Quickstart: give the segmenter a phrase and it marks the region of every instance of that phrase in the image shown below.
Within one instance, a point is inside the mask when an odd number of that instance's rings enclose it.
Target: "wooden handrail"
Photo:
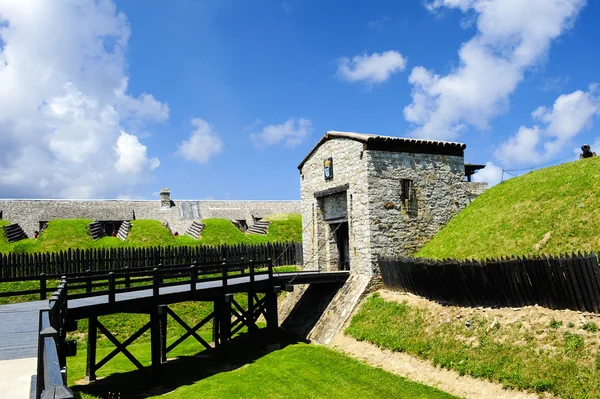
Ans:
[[[73,290],[85,289],[86,293],[92,293],[94,288],[109,286],[110,273],[114,273],[115,279],[115,286],[123,285],[127,288],[131,287],[132,282],[152,281],[154,267],[134,268],[127,268],[99,272],[93,272],[88,269],[82,274],[72,274],[62,275],[61,277],[69,279],[70,287]],[[0,297],[9,297],[13,296],[39,294],[40,299],[47,299],[47,294],[51,292],[56,292],[57,288],[48,288],[47,281],[55,279],[58,275],[47,275],[43,273],[38,278],[40,282],[40,288],[36,289],[5,292],[0,293]],[[160,267],[162,272],[163,279],[171,278],[178,274],[182,277],[187,276],[191,277],[190,270],[192,265],[187,264],[183,265],[169,265]],[[209,274],[222,274],[222,262],[200,265],[194,262],[198,276]],[[246,272],[249,264],[242,259],[231,262],[227,262],[228,271],[237,271]],[[255,266],[268,266],[269,259],[264,261],[254,261]],[[28,278],[27,281],[32,280]]]
[[[38,350],[38,354],[36,388],[36,399],[41,399],[60,398],[65,399],[74,398],[72,391],[66,385],[66,364],[60,353],[61,343],[64,343],[66,332],[67,282],[63,279],[57,290],[52,296],[49,301],[48,307],[40,310],[39,317]]]

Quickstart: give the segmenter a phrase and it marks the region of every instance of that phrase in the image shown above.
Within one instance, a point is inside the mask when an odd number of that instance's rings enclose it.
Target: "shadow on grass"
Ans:
[[[122,373],[115,373],[91,383],[71,386],[77,398],[81,398],[81,393],[87,394],[104,398],[143,398],[165,394],[183,386],[190,385],[203,379],[222,372],[231,371],[252,363],[269,353],[266,349],[266,330],[262,328],[254,338],[247,333],[240,334],[230,340],[228,352],[224,353],[219,349],[205,350],[190,356],[182,356],[169,360],[160,366],[160,377],[158,381],[152,378],[150,367],[138,370]],[[293,336],[279,330],[279,340],[281,348],[301,342]]]

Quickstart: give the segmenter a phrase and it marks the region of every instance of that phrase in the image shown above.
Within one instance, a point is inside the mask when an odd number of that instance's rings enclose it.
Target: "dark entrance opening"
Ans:
[[[343,222],[335,226],[335,239],[337,247],[338,259],[338,270],[350,270],[349,232],[348,222]]]
[[[100,221],[100,222],[104,228],[106,236],[112,237],[116,237],[120,227],[123,222],[124,221]]]

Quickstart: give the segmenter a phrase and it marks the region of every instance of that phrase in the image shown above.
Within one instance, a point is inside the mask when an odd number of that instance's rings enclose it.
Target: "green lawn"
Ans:
[[[304,344],[291,344],[278,351],[267,353],[252,350],[246,343],[234,343],[232,350],[242,351],[243,357],[230,359],[229,368],[221,359],[210,357],[190,357],[197,349],[190,343],[178,352],[179,357],[163,366],[161,388],[153,387],[142,373],[133,370],[133,366],[121,354],[107,364],[101,376],[111,375],[89,385],[81,385],[85,369],[85,349],[81,348],[77,357],[69,359],[69,380],[73,388],[81,393],[82,398],[110,397],[147,397],[190,398],[313,398],[416,398],[440,398],[449,399],[454,397],[438,390],[413,382],[359,362],[323,347]],[[147,344],[131,346],[132,352],[141,358],[142,364],[149,365],[150,355]],[[102,347],[97,353],[104,355],[109,350]]]
[[[531,254],[553,254],[600,250],[600,207],[600,156],[535,171],[503,182],[488,190],[470,204],[417,253],[418,257],[437,258],[485,258]]]
[[[385,301],[377,293],[365,300],[360,310],[354,317],[345,333],[359,340],[371,342],[379,347],[399,352],[405,352],[430,361],[444,368],[457,370],[461,374],[466,374],[502,383],[505,387],[542,392],[546,391],[565,399],[600,398],[600,354],[598,350],[600,339],[598,326],[591,321],[580,326],[571,323],[565,325],[552,319],[547,325],[536,325],[533,320],[500,325],[485,317],[468,316],[470,327],[465,326],[467,317],[459,318],[453,317],[441,322],[439,315],[425,309],[403,303]]]
[[[186,246],[227,244],[228,245],[292,241],[301,243],[302,237],[301,216],[297,214],[288,215],[273,215],[268,234],[264,236],[260,235],[245,234],[239,231],[229,220],[221,219],[209,219],[202,221],[207,225],[199,240],[182,235],[175,237],[164,227],[160,221],[152,220],[138,220],[132,221],[132,229],[126,241],[122,241],[115,237],[105,237],[95,241],[87,234],[87,225],[93,220],[81,219],[51,220],[38,239],[29,238],[12,244],[8,243],[3,233],[0,230],[0,253],[21,252],[54,252],[71,248],[85,249],[90,248],[142,247],[159,246]],[[9,223],[4,220],[0,220],[0,227]]]

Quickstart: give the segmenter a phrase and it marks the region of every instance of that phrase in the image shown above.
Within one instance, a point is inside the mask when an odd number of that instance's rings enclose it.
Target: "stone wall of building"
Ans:
[[[193,220],[213,218],[240,219],[246,219],[251,225],[253,217],[265,217],[272,214],[285,213],[300,213],[300,201],[181,201],[173,200],[171,208],[162,208],[160,200],[143,201],[139,200],[0,200],[0,209],[3,219],[20,225],[28,235],[32,236],[34,231],[39,229],[39,222],[60,219],[82,218],[96,220],[132,220],[135,214],[135,219],[144,219],[157,220],[168,224],[173,232],[177,231],[182,235]]]
[[[371,246],[371,259],[374,272],[378,271],[377,260],[378,256],[407,256],[413,254],[427,242],[461,210],[470,203],[469,194],[465,188],[464,175],[464,158],[460,156],[449,156],[426,154],[397,153],[378,151],[368,151],[366,155],[368,171],[370,228]],[[409,199],[402,199],[402,179],[410,180]]]
[[[333,239],[331,226],[325,222],[326,202],[334,208],[340,204],[339,198],[329,201],[324,198],[316,199],[313,193],[349,184],[346,192],[333,194],[335,196],[345,195],[346,200],[347,213],[349,232],[350,258],[350,268],[353,273],[371,274],[369,238],[371,232],[369,216],[366,160],[364,156],[363,145],[356,141],[348,139],[338,139],[324,142],[304,164],[301,171],[301,184],[303,235],[304,267],[311,270],[332,270],[337,268],[337,254]],[[333,179],[326,181],[324,177],[324,160],[333,157]]]
[[[337,270],[338,249],[333,232],[339,220],[333,220],[331,225],[327,219],[343,218],[345,209],[349,226],[350,268],[353,273],[371,275],[379,273],[378,256],[411,256],[427,242],[461,210],[486,188],[486,184],[464,182],[464,157],[458,156],[364,150],[363,143],[347,138],[337,138],[324,142],[308,159],[301,169],[301,182],[304,256],[305,268],[315,270]],[[323,172],[325,159],[333,158],[333,179],[325,180]],[[403,180],[410,181],[409,185],[403,184]]]
[[[470,202],[471,202],[480,195],[488,189],[488,183],[486,182],[464,182],[464,186],[469,198]]]

